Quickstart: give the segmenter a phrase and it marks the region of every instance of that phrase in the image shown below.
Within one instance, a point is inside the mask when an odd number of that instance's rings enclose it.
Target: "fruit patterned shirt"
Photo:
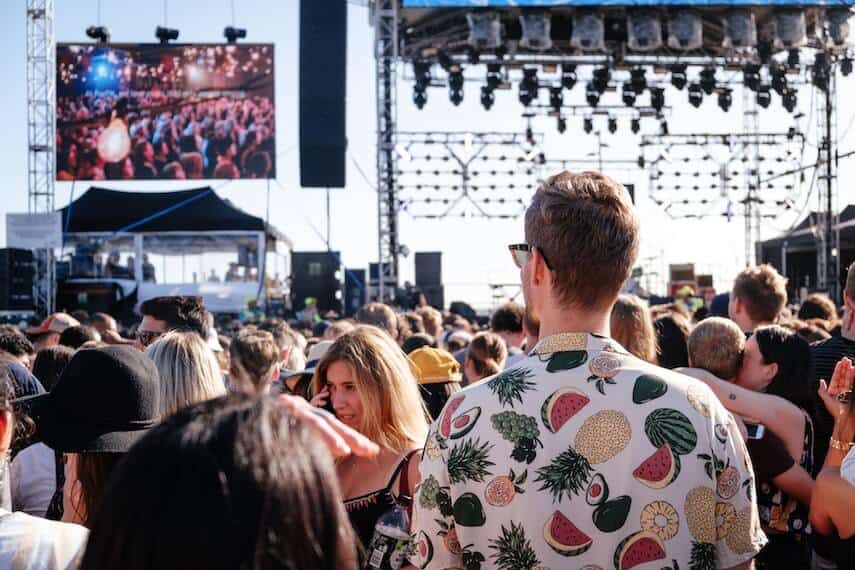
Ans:
[[[752,468],[735,422],[704,383],[642,362],[609,338],[582,333],[565,333],[542,339],[529,356],[514,367],[454,395],[431,428],[421,461],[421,482],[415,498],[413,528],[415,547],[411,562],[419,568],[580,569],[701,570],[732,567],[751,559],[767,541],[759,525]]]

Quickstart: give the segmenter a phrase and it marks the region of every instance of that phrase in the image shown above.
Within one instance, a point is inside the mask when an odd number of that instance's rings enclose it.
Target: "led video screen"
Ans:
[[[661,5],[709,7],[722,6],[846,6],[855,5],[855,0],[679,0],[403,0],[403,6],[407,8],[443,8],[464,7],[468,8],[489,7],[547,7],[598,6],[657,6]]]
[[[263,179],[276,177],[274,85],[274,44],[79,44],[59,44],[57,48],[56,113],[57,144],[56,180],[235,179]]]

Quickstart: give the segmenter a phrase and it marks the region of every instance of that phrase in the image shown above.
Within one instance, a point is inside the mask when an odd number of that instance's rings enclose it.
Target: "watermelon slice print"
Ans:
[[[674,481],[679,473],[680,467],[679,457],[674,454],[668,444],[664,444],[633,471],[633,477],[646,486],[655,489],[660,489],[665,487]]]
[[[570,520],[559,511],[555,511],[546,522],[543,532],[544,538],[551,548],[560,555],[568,557],[580,555],[588,550],[592,544],[592,539],[587,535],[576,527]]]
[[[555,433],[559,431],[568,421],[590,402],[590,398],[584,393],[574,388],[563,388],[556,391],[545,400],[541,408],[541,419],[544,425],[550,432]]]
[[[643,564],[654,561],[665,559],[666,553],[663,542],[653,533],[646,531],[640,531],[625,538],[617,547],[614,559],[615,570],[629,570]]]
[[[452,419],[457,410],[462,404],[465,398],[465,395],[461,395],[449,401],[446,406],[439,427],[439,434],[443,439],[448,439],[451,433],[452,427]]]

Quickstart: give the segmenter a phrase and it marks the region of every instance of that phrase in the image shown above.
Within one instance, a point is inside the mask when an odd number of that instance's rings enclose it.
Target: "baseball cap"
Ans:
[[[28,335],[39,335],[51,332],[61,333],[66,329],[73,326],[79,326],[81,322],[66,313],[53,313],[46,318],[39,326],[29,328],[24,332]]]
[[[422,385],[429,384],[453,382],[460,382],[462,378],[460,365],[452,354],[444,350],[430,347],[422,347],[412,352],[407,356],[416,368],[415,372],[417,377],[418,383]]]

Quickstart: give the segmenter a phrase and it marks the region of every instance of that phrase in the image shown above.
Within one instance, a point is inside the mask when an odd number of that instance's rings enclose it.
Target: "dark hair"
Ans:
[[[75,351],[71,347],[60,345],[45,347],[38,351],[32,367],[32,373],[42,384],[46,390],[50,391],[73,356]]]
[[[90,317],[89,313],[85,310],[81,309],[76,309],[78,310],[71,311],[70,315],[77,320],[82,324],[86,324],[90,321]]]
[[[283,568],[352,569],[356,567],[355,540],[343,506],[331,457],[310,427],[302,421],[284,414],[278,404],[270,398],[250,398],[238,394],[190,406],[173,414],[152,430],[133,447],[117,470],[108,487],[102,508],[96,515],[82,563],[83,569],[182,569]]]
[[[85,343],[91,341],[97,341],[100,337],[97,332],[93,327],[81,325],[67,327],[60,335],[59,340],[59,344],[73,349],[78,349]]]
[[[658,366],[669,369],[689,366],[689,361],[687,340],[690,333],[690,323],[685,317],[678,313],[665,313],[654,320],[654,328],[656,332],[658,351]]]
[[[736,276],[732,289],[732,297],[740,300],[744,303],[746,312],[751,319],[756,322],[773,322],[777,319],[785,305],[787,300],[786,284],[787,280],[779,274],[775,268],[768,264],[746,268]]]
[[[490,320],[490,329],[494,332],[502,332],[521,333],[523,330],[523,321],[525,317],[525,309],[521,304],[510,302],[501,306],[492,313]]]
[[[438,348],[437,343],[435,339],[427,333],[420,332],[411,335],[401,345],[405,354],[409,354],[415,350],[425,347]]]
[[[815,293],[808,296],[802,303],[797,315],[800,320],[807,320],[815,318],[821,319],[830,323],[834,323],[837,319],[837,310],[833,301],[825,294]]]
[[[76,478],[80,485],[80,495],[82,511],[80,513],[84,526],[90,528],[103,502],[108,482],[112,473],[124,457],[125,453],[114,453],[99,452],[95,453],[77,453],[76,472]]]
[[[759,328],[753,333],[765,364],[778,364],[778,372],[766,389],[766,393],[779,396],[798,406],[810,414],[814,409],[814,401],[811,389],[811,381],[813,377],[813,359],[809,343],[792,331],[781,326],[775,325]]]
[[[207,338],[207,312],[201,297],[189,296],[164,296],[145,300],[140,307],[140,314],[164,321],[168,330],[191,331],[200,335],[203,339]]]
[[[422,399],[429,414],[431,419],[437,419],[450,396],[460,390],[460,384],[455,382],[445,382],[443,383],[421,384],[419,386]]]
[[[35,352],[34,346],[22,333],[0,332],[0,350],[10,354],[16,357],[24,356]]]

